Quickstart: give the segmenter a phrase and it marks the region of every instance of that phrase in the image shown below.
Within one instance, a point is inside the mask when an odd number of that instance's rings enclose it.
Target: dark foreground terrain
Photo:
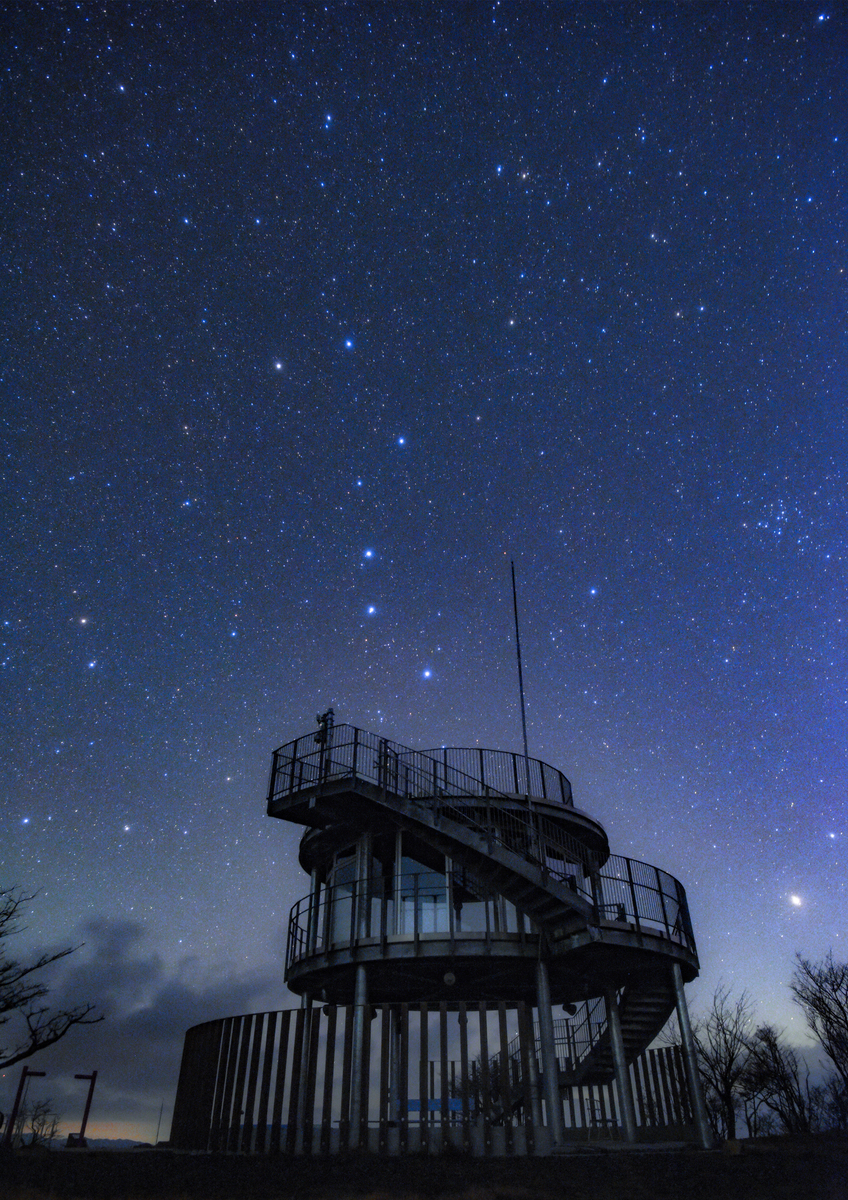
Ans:
[[[622,1151],[597,1149],[541,1159],[484,1160],[461,1157],[388,1159],[341,1157],[329,1159],[249,1158],[182,1154],[165,1151],[83,1151],[5,1154],[0,1159],[0,1199],[8,1200],[436,1200],[738,1200],[848,1200],[848,1136],[820,1135],[803,1138],[768,1138],[710,1152],[687,1149]]]

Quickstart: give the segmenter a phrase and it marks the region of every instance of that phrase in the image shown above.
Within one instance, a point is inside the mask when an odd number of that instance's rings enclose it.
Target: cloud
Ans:
[[[77,1129],[87,1086],[73,1075],[99,1071],[90,1125],[93,1137],[98,1135],[98,1124],[113,1131],[137,1124],[139,1137],[150,1138],[150,1127],[164,1098],[168,1116],[175,1092],[185,1032],[191,1026],[221,1016],[291,1006],[293,999],[285,989],[278,965],[243,971],[228,963],[205,964],[195,957],[187,957],[172,967],[147,946],[148,934],[140,923],[100,917],[83,926],[84,945],[55,969],[47,1002],[54,1010],[92,1001],[104,1016],[102,1023],[73,1029],[63,1041],[29,1061],[31,1068],[47,1072],[45,1080],[33,1081],[34,1097],[49,1096],[64,1118],[63,1129]],[[21,1071],[17,1066],[0,1077],[0,1108],[10,1104]]]

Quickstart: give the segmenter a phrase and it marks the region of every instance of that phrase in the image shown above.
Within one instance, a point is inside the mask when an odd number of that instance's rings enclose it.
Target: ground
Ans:
[[[4,1200],[848,1200],[848,1138],[844,1134],[791,1138],[767,1138],[706,1152],[692,1149],[624,1151],[617,1149],[587,1151],[542,1159],[481,1160],[464,1157],[385,1159],[364,1156],[323,1159],[254,1158],[181,1154],[158,1150],[20,1153],[0,1155],[0,1194]]]

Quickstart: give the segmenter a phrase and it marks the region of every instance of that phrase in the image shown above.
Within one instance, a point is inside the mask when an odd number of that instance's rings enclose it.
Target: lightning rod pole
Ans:
[[[525,768],[525,786],[528,808],[532,808],[532,803],[530,797],[529,760],[522,664],[518,613],[516,581],[514,561],[511,561],[511,569],[515,630],[521,714]]]

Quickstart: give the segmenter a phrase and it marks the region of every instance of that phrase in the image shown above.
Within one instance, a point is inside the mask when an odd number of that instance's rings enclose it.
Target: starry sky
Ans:
[[[26,3],[3,3],[2,410],[4,770],[0,883],[40,890],[14,950],[86,943],[52,978],[56,1002],[96,999],[109,1019],[30,1062],[74,1129],[86,1088],[67,1075],[99,1069],[90,1133],[152,1138],[162,1101],[166,1135],[185,1027],[216,1015],[292,1005],[281,978],[288,908],[308,890],[297,860],[298,830],[264,816],[272,748],[312,729],[319,710],[406,744],[522,748],[509,565],[518,573],[530,753],[569,775],[578,805],[604,822],[614,851],[663,866],[686,885],[703,967],[689,1000],[704,1007],[719,981],[756,999],[759,1014],[805,1040],[787,990],[794,953],[845,955],[846,597],[846,193],[848,8],[840,4],[292,3]],[[0,1079],[0,1108],[9,1104],[20,1068]]]

